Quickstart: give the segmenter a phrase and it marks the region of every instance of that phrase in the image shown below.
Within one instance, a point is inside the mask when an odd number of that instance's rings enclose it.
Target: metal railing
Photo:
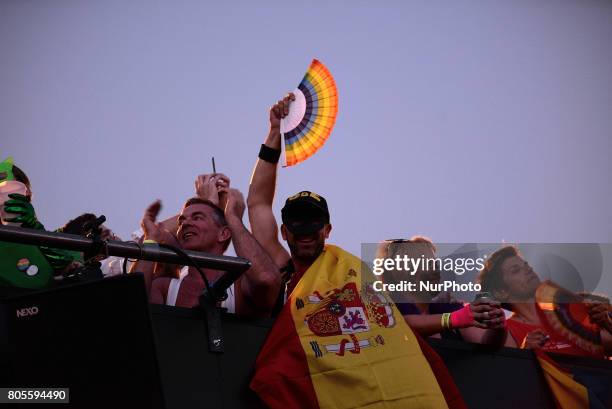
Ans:
[[[183,265],[187,264],[184,258],[173,251],[155,244],[139,244],[135,242],[127,242],[111,240],[102,242],[96,241],[82,236],[22,228],[13,226],[6,226],[0,225],[0,241],[4,241],[41,246],[45,246],[90,253],[95,253],[128,258]],[[184,250],[187,255],[200,267],[226,271],[233,273],[241,273],[249,269],[251,264],[248,260],[240,257],[221,256],[199,252]]]

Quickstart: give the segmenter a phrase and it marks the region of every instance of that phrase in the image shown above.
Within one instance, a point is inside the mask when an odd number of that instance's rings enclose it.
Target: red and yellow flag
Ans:
[[[536,349],[535,353],[554,400],[557,409],[597,409],[612,408],[612,379],[596,367],[592,368],[588,366],[576,367],[564,367],[553,360],[544,350]]]
[[[546,381],[550,389],[558,409],[589,409],[589,396],[587,388],[574,380],[571,374],[563,370],[543,351],[539,349],[535,351],[539,363],[542,369]]]
[[[358,258],[335,246],[328,245],[322,254],[306,272],[293,291],[270,333],[258,357],[251,387],[270,408],[399,408],[465,408],[464,404],[452,380],[431,348],[424,344],[422,349],[419,341],[393,303],[383,293],[375,292],[371,286],[373,280]]]

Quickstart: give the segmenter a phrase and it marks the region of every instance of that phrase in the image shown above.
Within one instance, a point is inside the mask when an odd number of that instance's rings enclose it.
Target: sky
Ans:
[[[274,209],[278,218],[285,198],[301,190],[313,190],[328,199],[333,230],[329,241],[359,255],[361,243],[422,234],[438,242],[612,242],[612,164],[609,158],[612,151],[612,2],[602,1],[328,1],[290,2],[112,1],[54,1],[0,0],[0,157],[12,156],[31,178],[38,217],[51,230],[84,212],[104,213],[108,226],[126,240],[137,227],[146,206],[158,197],[163,203],[162,217],[172,216],[193,193],[195,176],[211,172],[211,156],[215,157],[217,170],[230,176],[232,185],[246,193],[259,148],[268,131],[268,107],[298,84],[313,57],[322,61],[335,77],[339,94],[339,113],[333,133],[322,149],[304,163],[280,170]]]

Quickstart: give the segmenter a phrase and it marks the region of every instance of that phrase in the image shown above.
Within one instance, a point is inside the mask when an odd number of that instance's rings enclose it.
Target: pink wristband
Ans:
[[[473,314],[470,308],[469,304],[463,307],[462,309],[452,312],[450,316],[450,322],[452,328],[462,328],[471,327],[473,323],[474,319]]]

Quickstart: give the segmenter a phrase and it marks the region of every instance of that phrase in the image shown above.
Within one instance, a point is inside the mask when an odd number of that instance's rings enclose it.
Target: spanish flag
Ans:
[[[373,278],[366,267],[362,268],[361,260],[337,247],[328,244],[322,254],[305,273],[294,289],[271,331],[256,361],[255,373],[250,386],[270,408],[370,408],[466,408],[448,372],[433,350],[412,332],[395,306],[384,294],[372,289]]]
[[[540,349],[536,349],[535,353],[547,383],[553,396],[557,409],[606,409],[612,407],[612,381],[607,375],[599,374],[596,370],[590,371],[584,369],[580,371],[564,368],[553,360],[547,353]]]

